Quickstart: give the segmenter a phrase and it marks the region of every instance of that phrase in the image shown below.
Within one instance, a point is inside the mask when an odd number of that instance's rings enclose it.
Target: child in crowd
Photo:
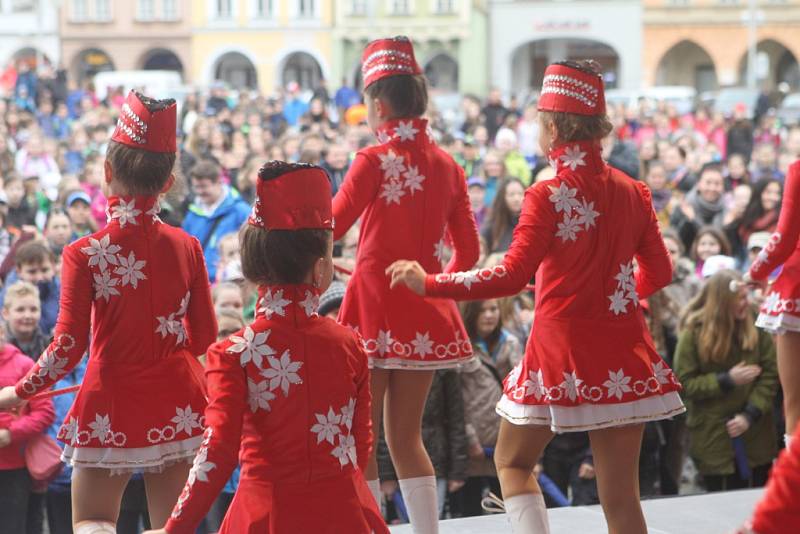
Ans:
[[[212,290],[212,300],[215,310],[230,310],[242,316],[244,307],[241,288],[236,284],[232,282],[219,282]]]
[[[232,262],[241,260],[239,249],[238,235],[234,232],[223,236],[219,239],[218,250],[219,258],[217,264],[217,282],[221,282],[225,274],[226,269]]]
[[[10,174],[4,177],[4,188],[7,200],[8,210],[7,216],[5,221],[8,226],[17,233],[25,226],[33,226],[36,222],[36,217],[38,209],[36,205],[31,205],[28,200],[25,194],[25,190],[22,179],[17,174]]]
[[[256,205],[248,224],[241,232],[242,261],[246,278],[259,284],[260,306],[254,323],[210,348],[206,356],[210,398],[206,416],[205,437],[185,487],[164,530],[170,534],[193,533],[240,460],[243,475],[221,528],[223,534],[246,532],[280,533],[334,530],[355,534],[389,534],[360,471],[369,459],[371,445],[369,375],[367,358],[356,334],[317,313],[318,296],[332,282],[332,226],[330,184],[324,170],[313,166],[272,161],[261,169]]]
[[[49,247],[56,257],[57,272],[60,274],[60,260],[64,247],[72,241],[74,232],[72,222],[67,212],[59,208],[52,208],[48,214],[44,229],[44,236]]]
[[[57,383],[82,360],[91,334],[92,350],[83,383],[57,437],[65,443],[63,458],[73,466],[72,487],[73,524],[76,534],[114,532],[123,492],[133,471],[144,470],[152,525],[163,526],[190,468],[185,460],[192,459],[203,438],[201,416],[206,404],[197,355],[203,354],[216,336],[216,327],[202,252],[198,243],[180,230],[162,224],[158,216],[157,196],[174,182],[176,105],[173,101],[155,101],[131,91],[121,114],[105,161],[105,189],[109,195],[110,221],[104,230],[66,246],[63,253],[63,280],[64,292],[53,342],[16,386],[0,389],[0,409],[10,409]]]
[[[55,418],[52,400],[48,399],[33,400],[17,414],[0,409],[0,518],[0,534],[21,534],[27,531],[30,512],[29,508],[33,485],[33,481],[28,471],[23,453],[25,442],[35,436],[44,433]],[[18,348],[5,341],[5,328],[0,324],[0,387],[6,388],[11,387],[24,377],[34,365],[32,359],[20,352]]]
[[[44,335],[49,336],[54,329],[59,311],[60,293],[61,286],[59,278],[56,274],[56,258],[52,251],[43,243],[39,241],[28,241],[17,249],[14,257],[16,270],[7,277],[6,283],[11,284],[18,280],[27,282],[35,286],[38,290],[40,302],[41,319],[39,321],[39,325]],[[0,293],[0,305],[4,303],[5,287]]]
[[[78,239],[89,235],[97,230],[97,224],[92,216],[91,209],[91,199],[86,193],[81,190],[70,192],[66,198],[65,207],[74,227],[74,239]]]
[[[714,227],[708,226],[699,230],[691,249],[691,257],[695,264],[695,272],[697,276],[702,278],[703,268],[705,263],[710,257],[720,255],[731,256],[731,247],[728,240],[722,231]]]
[[[486,220],[489,209],[485,204],[484,200],[486,192],[486,185],[481,177],[472,177],[467,181],[468,192],[470,203],[477,227],[481,228],[485,220]]]

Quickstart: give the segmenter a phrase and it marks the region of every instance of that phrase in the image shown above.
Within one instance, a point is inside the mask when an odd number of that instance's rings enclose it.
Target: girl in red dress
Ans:
[[[84,381],[57,437],[66,444],[62,458],[74,467],[72,482],[73,520],[77,534],[114,531],[123,492],[133,471],[144,470],[152,525],[164,525],[187,476],[191,462],[203,439],[205,399],[202,383],[202,369],[194,357],[204,353],[217,334],[202,250],[198,241],[179,230],[161,223],[157,196],[172,185],[176,150],[176,107],[174,101],[155,101],[132,92],[123,107],[107,153],[105,192],[109,199],[109,223],[104,229],[64,247],[63,256],[61,304],[53,341],[36,364],[16,386],[0,390],[0,409],[8,409],[45,390],[69,372],[84,356],[91,333],[91,351]]]
[[[565,62],[548,66],[539,105],[541,121],[541,147],[557,168],[556,177],[528,188],[511,247],[501,265],[465,272],[428,275],[417,262],[398,261],[387,270],[393,287],[404,284],[420,295],[464,299],[485,299],[516,294],[536,275],[536,316],[524,359],[504,380],[504,396],[496,407],[502,420],[495,457],[505,503],[515,534],[548,533],[545,505],[539,486],[530,473],[554,432],[589,431],[601,502],[612,534],[646,534],[638,493],[638,460],[644,422],[675,416],[684,411],[676,378],[655,350],[638,302],[670,282],[672,273],[669,256],[662,241],[648,188],[603,162],[600,142],[612,130],[606,114],[602,79],[591,63]]]
[[[435,473],[421,439],[421,418],[434,370],[453,367],[473,358],[473,352],[454,301],[421,298],[405,288],[390,290],[384,271],[395,259],[415,258],[430,272],[441,273],[447,236],[456,251],[444,273],[473,268],[479,254],[477,231],[469,200],[464,172],[433,140],[427,121],[420,118],[427,110],[427,87],[410,42],[405,36],[371,42],[363,53],[362,66],[369,126],[377,133],[378,145],[359,151],[332,206],[336,224],[334,239],[340,239],[360,216],[361,226],[357,263],[340,311],[339,322],[356,330],[363,338],[372,369],[373,426],[380,429],[385,409],[385,435],[415,533],[436,533],[438,520]],[[377,465],[373,453],[366,474],[376,500],[380,500]]]
[[[800,160],[790,167],[785,183],[785,194],[776,232],[771,235],[768,245],[761,251],[745,277],[747,282],[765,285],[767,278],[777,267],[784,265],[760,310],[756,325],[776,335],[776,342],[779,376],[784,395],[787,448],[800,416],[800,333]]]
[[[183,491],[164,530],[171,534],[193,534],[238,463],[242,465],[238,488],[220,530],[224,534],[344,533],[353,534],[389,534],[362,474],[372,444],[368,361],[359,337],[350,330],[317,313],[320,295],[330,284],[333,274],[331,197],[330,183],[325,172],[316,166],[275,161],[261,168],[254,211],[240,237],[243,273],[248,280],[259,285],[260,298],[254,323],[208,349],[206,373],[209,395],[204,438]]]

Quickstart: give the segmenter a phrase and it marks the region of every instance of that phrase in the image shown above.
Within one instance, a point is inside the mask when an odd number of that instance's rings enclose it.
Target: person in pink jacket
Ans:
[[[33,400],[18,414],[10,412],[0,411],[0,519],[0,534],[15,534],[25,532],[29,497],[32,485],[32,480],[27,469],[24,456],[25,442],[31,438],[46,431],[56,416],[51,399]],[[12,345],[5,342],[4,333],[0,328],[0,387],[13,385],[27,374],[35,362]]]

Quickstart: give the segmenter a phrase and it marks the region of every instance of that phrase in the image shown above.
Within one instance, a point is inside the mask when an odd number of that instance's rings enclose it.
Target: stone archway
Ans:
[[[693,86],[698,92],[714,90],[719,86],[714,61],[704,48],[691,40],[682,40],[669,48],[659,60],[655,80],[655,85],[672,85]]]
[[[444,52],[440,52],[432,57],[425,66],[424,71],[427,78],[432,88],[440,90],[444,92],[457,92],[459,87],[459,66],[456,60],[450,55]]]
[[[213,69],[214,79],[224,81],[237,89],[258,89],[258,79],[256,69],[254,65],[247,56],[238,52],[227,52],[219,57],[215,62]]]

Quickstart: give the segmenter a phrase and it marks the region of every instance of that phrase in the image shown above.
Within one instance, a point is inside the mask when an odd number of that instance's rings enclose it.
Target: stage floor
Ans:
[[[651,534],[726,534],[742,524],[749,516],[763,490],[744,490],[730,492],[681,497],[663,498],[643,501],[642,505]],[[549,509],[551,534],[606,534],[607,530],[602,511],[598,506]],[[504,514],[473,518],[442,521],[440,525],[440,534],[510,534],[510,527]],[[412,534],[410,525],[400,525],[390,529],[393,534]]]

